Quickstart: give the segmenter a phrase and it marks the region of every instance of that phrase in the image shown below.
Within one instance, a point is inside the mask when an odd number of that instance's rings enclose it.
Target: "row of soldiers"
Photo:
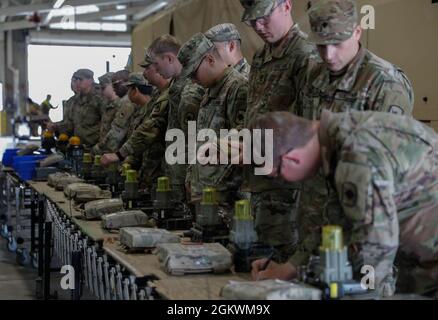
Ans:
[[[274,247],[277,253],[266,271],[264,259],[253,263],[253,274],[255,279],[272,278],[290,279],[296,276],[297,267],[308,262],[310,255],[318,251],[321,226],[328,224],[338,224],[343,227],[349,247],[356,276],[360,276],[361,267],[368,264],[376,267],[376,288],[381,296],[394,295],[397,276],[398,290],[430,293],[437,289],[437,220],[428,214],[428,219],[415,219],[416,225],[401,232],[402,219],[409,219],[420,206],[413,195],[396,194],[385,179],[377,177],[385,166],[379,164],[364,171],[367,161],[347,150],[342,155],[333,150],[330,159],[323,148],[324,167],[337,168],[333,162],[342,159],[352,164],[339,171],[319,169],[318,157],[305,161],[291,152],[315,141],[314,123],[291,130],[295,124],[288,116],[296,115],[317,122],[324,110],[340,114],[353,111],[383,112],[379,123],[397,123],[404,133],[409,126],[418,126],[410,120],[414,102],[413,86],[401,69],[368,51],[360,42],[362,32],[355,0],[314,0],[308,12],[312,32],[307,36],[292,19],[292,0],[240,0],[244,10],[242,20],[250,26],[266,44],[255,53],[251,67],[241,53],[242,40],[234,24],[222,24],[194,36],[182,46],[172,35],[159,36],[147,49],[144,61],[140,64],[144,69],[143,75],[120,72],[100,78],[106,104],[93,90],[93,76],[90,70],[79,70],[72,78],[72,90],[77,94],[66,103],[64,121],[50,127],[77,134],[94,154],[102,154],[102,164],[128,162],[141,171],[141,181],[145,189],[152,189],[157,177],[164,174],[170,177],[175,197],[182,201],[197,203],[205,186],[218,189],[220,206],[231,214],[232,204],[237,200],[249,197],[259,240]],[[169,129],[181,129],[188,138],[188,121],[197,121],[197,130],[212,129],[219,135],[221,129],[264,128],[271,127],[287,134],[274,137],[274,173],[269,176],[254,175],[254,166],[166,164],[165,151],[171,143],[164,138]],[[349,143],[350,151],[354,151],[355,126],[371,117],[358,113],[329,127],[325,134],[342,135],[342,143]],[[436,138],[428,131],[415,137],[405,134],[398,143],[403,151],[427,150],[436,156]],[[392,184],[407,184],[400,168],[410,164],[396,155],[389,160],[399,175],[387,175]],[[422,247],[418,245],[404,246],[403,237],[428,243]],[[436,187],[434,195],[420,199],[431,206],[437,205]],[[409,205],[409,214],[399,217],[404,205]],[[378,141],[378,133],[371,128],[366,132]],[[309,175],[303,173],[316,171],[312,179],[302,183]],[[283,149],[294,139],[299,139],[289,150]],[[375,153],[388,153],[384,144]],[[326,184],[327,171],[332,179],[333,185]],[[114,90],[118,98],[112,93],[104,94],[107,87]],[[430,272],[412,272],[418,269],[424,270],[426,264]],[[381,210],[382,205],[392,206],[390,210]],[[422,236],[409,237],[427,229]],[[393,203],[409,197],[409,202]],[[396,264],[403,272],[394,273]],[[437,157],[430,163],[437,167]],[[303,167],[306,163],[313,164],[312,168]]]

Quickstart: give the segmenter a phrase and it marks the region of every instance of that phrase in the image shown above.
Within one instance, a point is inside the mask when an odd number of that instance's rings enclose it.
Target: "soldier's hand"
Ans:
[[[261,259],[253,262],[252,267],[251,275],[253,280],[256,281],[267,279],[271,279],[290,280],[296,277],[297,275],[296,267],[290,263],[281,264],[271,261],[268,265],[265,270],[262,270],[266,263],[268,259]]]
[[[112,153],[108,154],[104,154],[101,158],[101,162],[102,166],[107,167],[111,164],[119,161],[119,159],[115,153]]]

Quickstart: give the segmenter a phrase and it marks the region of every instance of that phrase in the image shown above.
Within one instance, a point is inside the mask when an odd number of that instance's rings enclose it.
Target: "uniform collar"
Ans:
[[[225,71],[221,79],[217,81],[215,85],[212,87],[208,89],[208,95],[210,98],[214,98],[218,96],[224,85],[231,75],[233,70],[231,67],[228,67]]]
[[[280,43],[274,47],[272,44],[266,44],[264,48],[264,52],[262,54],[264,64],[265,63],[272,60],[273,58],[280,59],[291,52],[293,48],[294,41],[293,40],[297,38],[301,31],[298,24],[294,24],[283,39],[282,39]]]
[[[357,54],[353,60],[349,65],[344,75],[339,79],[334,82],[335,88],[340,91],[350,92],[352,89],[362,64],[367,53],[367,51],[360,43],[360,48]],[[331,86],[330,79],[330,72],[325,66],[322,71],[316,78],[313,84],[313,86],[321,90],[330,86]]]

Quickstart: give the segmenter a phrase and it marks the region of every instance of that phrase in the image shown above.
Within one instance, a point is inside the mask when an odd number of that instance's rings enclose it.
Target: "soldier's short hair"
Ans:
[[[275,169],[280,165],[282,156],[294,149],[303,147],[318,133],[314,129],[311,121],[297,116],[289,112],[271,112],[260,116],[253,121],[250,125],[250,129],[273,129],[273,168]],[[264,152],[264,148],[262,148],[262,152]]]
[[[116,72],[112,75],[111,80],[113,82],[117,81],[120,82],[124,82],[128,81],[130,73],[129,71],[125,70],[121,70]]]
[[[177,55],[181,47],[181,45],[179,41],[174,37],[170,35],[163,35],[155,39],[149,47],[149,51],[157,55],[168,53],[171,53]]]

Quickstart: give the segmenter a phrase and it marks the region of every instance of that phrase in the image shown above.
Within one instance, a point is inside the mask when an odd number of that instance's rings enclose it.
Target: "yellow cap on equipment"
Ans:
[[[101,157],[100,155],[96,155],[94,158],[94,165],[97,166],[101,166]]]
[[[157,187],[157,192],[167,192],[171,191],[170,185],[170,181],[169,177],[160,177],[158,178]]]
[[[322,232],[322,245],[321,249],[324,250],[337,250],[339,251],[343,249],[343,232],[341,227],[339,226],[330,225],[328,226],[324,226]]]
[[[63,142],[67,142],[69,139],[68,135],[64,133],[62,133],[61,135],[60,133],[58,140]]]
[[[50,131],[46,130],[45,132],[44,130],[43,137],[44,138],[53,138],[54,135],[52,131]]]
[[[206,188],[203,190],[202,203],[203,204],[217,204],[218,202],[217,197],[217,193],[215,188]]]
[[[83,158],[83,162],[84,164],[89,163],[87,164],[93,163],[92,155],[89,153],[84,153]]]
[[[251,214],[250,213],[250,204],[249,200],[245,199],[243,200],[237,201],[235,204],[235,215],[236,219],[241,220],[253,220],[253,218]]]
[[[69,143],[71,145],[76,146],[80,145],[81,141],[79,137],[75,136],[74,136],[70,138]]]

